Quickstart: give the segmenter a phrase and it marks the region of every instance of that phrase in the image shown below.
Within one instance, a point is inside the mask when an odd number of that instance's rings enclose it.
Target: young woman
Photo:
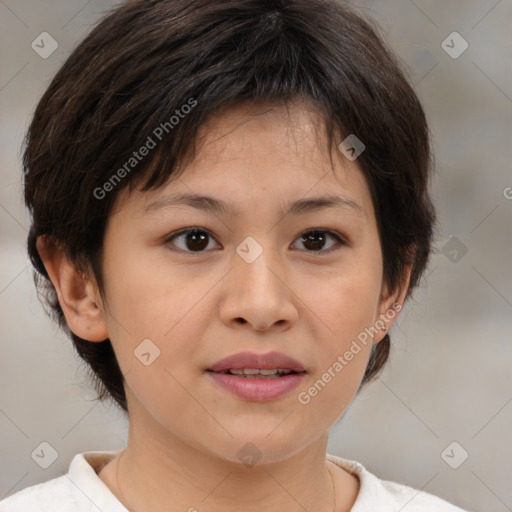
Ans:
[[[325,453],[330,429],[364,385],[377,375],[389,357],[390,329],[427,266],[436,217],[428,192],[431,163],[428,129],[422,107],[396,61],[372,26],[347,6],[333,0],[131,0],[120,5],[99,23],[65,62],[40,101],[27,136],[24,157],[26,203],[33,219],[27,246],[41,289],[56,319],[90,367],[101,398],[110,397],[129,415],[128,445],[120,452],[88,452],[75,455],[67,474],[19,492],[0,503],[0,511],[221,511],[356,512],[419,511],[456,512],[459,508],[425,492],[377,478],[359,463]]]

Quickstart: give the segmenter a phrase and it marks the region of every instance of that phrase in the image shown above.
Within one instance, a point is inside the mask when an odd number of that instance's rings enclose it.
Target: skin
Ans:
[[[80,337],[95,342],[110,338],[126,381],[130,428],[127,448],[103,468],[98,476],[130,510],[183,511],[194,507],[199,511],[332,511],[333,505],[331,474],[335,484],[337,511],[350,511],[360,489],[357,478],[325,460],[329,429],[353,400],[363,376],[373,342],[378,343],[386,333],[381,330],[306,406],[297,401],[298,392],[306,390],[347,350],[360,332],[371,326],[396,303],[402,304],[409,281],[409,269],[401,292],[388,293],[382,279],[382,256],[375,214],[368,186],[357,164],[337,154],[331,169],[319,114],[305,104],[295,103],[289,108],[240,104],[211,119],[202,127],[200,151],[181,176],[155,191],[121,190],[106,228],[102,266],[105,279],[105,301],[93,282],[75,270],[64,254],[43,237],[37,244],[51,278],[70,327]],[[300,387],[279,400],[264,403],[245,401],[220,388],[203,370],[224,357],[242,351],[264,352],[279,350],[301,362],[308,372]],[[143,213],[148,204],[177,192],[191,192],[221,199],[240,211],[237,216],[220,215],[177,204]],[[294,215],[284,215],[279,209],[297,199],[335,194],[356,201],[362,209],[332,208]],[[336,231],[349,242],[341,246],[329,235],[316,252],[299,235],[315,227]],[[212,233],[202,253],[183,236],[168,242],[169,234],[195,225]],[[146,367],[133,354],[135,348],[147,337],[159,348],[161,355]],[[245,262],[234,249],[249,235],[262,247],[263,253],[252,263]],[[258,447],[262,459],[248,469],[236,454],[249,441]],[[396,317],[386,323],[389,331]]]

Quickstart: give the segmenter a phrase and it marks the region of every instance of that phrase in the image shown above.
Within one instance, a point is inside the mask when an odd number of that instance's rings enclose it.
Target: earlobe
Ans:
[[[63,248],[59,246],[48,235],[38,237],[36,245],[38,251],[58,296],[59,303],[62,309],[69,327],[73,333],[83,339],[94,342],[107,340],[108,334],[104,312],[96,288],[86,275],[78,271],[68,258]]]

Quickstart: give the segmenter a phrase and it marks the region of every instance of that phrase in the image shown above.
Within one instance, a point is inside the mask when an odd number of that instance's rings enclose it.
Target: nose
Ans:
[[[298,320],[298,311],[296,305],[298,299],[291,282],[290,272],[286,270],[285,265],[279,262],[277,257],[271,255],[271,249],[264,249],[257,259],[250,263],[235,255],[233,269],[226,277],[224,281],[225,290],[223,300],[220,307],[220,314],[223,322],[233,328],[248,328],[262,332],[270,330],[287,330]]]

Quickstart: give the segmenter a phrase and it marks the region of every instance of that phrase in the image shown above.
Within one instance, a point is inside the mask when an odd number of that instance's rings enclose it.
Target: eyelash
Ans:
[[[346,239],[336,232],[328,229],[316,228],[312,228],[301,233],[296,240],[297,240],[309,233],[325,233],[336,241],[336,244],[326,250],[310,251],[306,250],[304,251],[313,256],[321,256],[329,254],[337,250],[341,249],[341,247],[350,245],[349,244]],[[167,245],[177,238],[183,235],[194,232],[199,233],[204,233],[215,240],[215,239],[209,230],[196,226],[193,227],[185,228],[173,233],[166,238],[164,242]],[[189,254],[196,254],[200,255],[210,251],[205,250],[199,251],[191,251],[178,248],[177,251]]]

